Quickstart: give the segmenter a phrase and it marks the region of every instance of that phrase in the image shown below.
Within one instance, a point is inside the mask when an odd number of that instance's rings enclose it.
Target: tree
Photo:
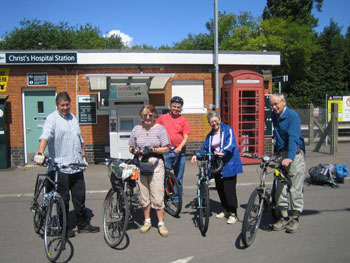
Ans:
[[[273,17],[287,19],[285,20],[296,22],[303,24],[310,24],[314,27],[317,26],[318,20],[312,15],[311,11],[313,8],[314,1],[316,4],[315,8],[320,12],[323,4],[323,0],[267,0],[267,4],[263,12],[263,20],[269,19]]]
[[[345,95],[348,90],[346,83],[349,75],[349,69],[346,61],[348,61],[346,51],[346,40],[341,33],[341,28],[331,20],[330,25],[324,29],[317,39],[321,49],[320,51],[314,54],[312,66],[312,79],[314,86],[312,97],[315,105],[325,106],[325,94],[338,95]]]
[[[25,19],[20,22],[20,28],[15,27],[12,31],[6,33],[4,39],[0,43],[0,48],[6,50],[48,50],[71,49],[93,49],[116,48],[120,49],[125,47],[120,38],[120,37],[115,36],[107,38],[102,37],[99,29],[88,24],[79,27],[79,28],[70,26],[65,22],[60,22],[58,26],[46,21],[42,22],[36,19],[31,20]]]
[[[259,32],[260,28],[259,26],[260,20],[259,18],[255,18],[248,12],[242,12],[238,15],[231,13],[228,14],[219,12],[219,18],[218,25],[219,33],[218,37],[220,50],[260,50],[263,44],[264,40],[259,38],[260,34]],[[209,33],[189,34],[188,37],[180,42],[174,43],[174,49],[193,50],[213,50],[214,46],[214,20],[212,19],[205,25]]]
[[[289,75],[289,81],[285,83],[283,91],[286,95],[290,104],[296,107],[299,106],[304,106],[310,103],[310,95],[312,92],[313,87],[309,78],[311,70],[311,62],[314,54],[320,51],[320,47],[316,40],[316,36],[308,25],[301,25],[295,22],[291,22],[280,18],[270,18],[272,19],[265,20],[261,23],[262,33],[264,35],[266,42],[266,49],[269,51],[281,51],[281,66],[274,68],[274,75]]]

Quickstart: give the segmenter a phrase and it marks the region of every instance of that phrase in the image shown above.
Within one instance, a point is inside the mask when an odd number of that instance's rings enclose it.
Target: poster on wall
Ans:
[[[78,114],[79,124],[95,124],[97,123],[96,106],[96,96],[94,95],[84,95],[82,96],[78,96]]]
[[[327,103],[328,121],[331,121],[331,104],[333,103],[337,103],[338,105],[338,122],[349,122],[350,120],[350,96],[329,95],[328,95],[327,96]]]

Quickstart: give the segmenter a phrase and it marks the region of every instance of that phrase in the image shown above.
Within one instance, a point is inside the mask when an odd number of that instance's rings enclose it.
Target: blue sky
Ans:
[[[4,36],[5,32],[10,31],[15,27],[19,27],[19,22],[25,18],[30,19],[36,18],[42,21],[48,21],[56,24],[62,20],[72,26],[90,24],[100,28],[102,34],[106,34],[111,31],[116,32],[127,42],[132,45],[145,44],[156,47],[181,41],[190,34],[207,33],[205,23],[214,17],[214,0],[99,0],[62,0],[58,1],[36,0],[12,0],[3,2],[2,7],[0,29],[0,37]],[[345,34],[347,28],[350,24],[350,0],[324,0],[324,5],[321,13],[316,11],[312,12],[319,20],[317,31],[322,31],[324,27],[330,25],[330,18],[343,28],[342,33]],[[222,12],[239,14],[239,11],[249,11],[253,16],[257,17],[261,15],[267,0],[218,0],[218,9]]]

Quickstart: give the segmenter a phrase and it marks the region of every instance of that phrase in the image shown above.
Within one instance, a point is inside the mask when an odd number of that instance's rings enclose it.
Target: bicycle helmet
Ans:
[[[182,107],[184,103],[184,102],[182,98],[178,96],[175,96],[171,98],[171,100],[170,104],[173,103],[177,103],[181,104]]]

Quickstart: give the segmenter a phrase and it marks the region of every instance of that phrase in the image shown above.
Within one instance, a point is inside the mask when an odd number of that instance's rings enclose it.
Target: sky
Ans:
[[[98,0],[62,0],[58,1],[36,0],[12,0],[3,2],[1,10],[0,38],[4,38],[4,33],[12,31],[15,27],[20,27],[20,22],[24,19],[36,19],[57,24],[62,21],[67,22],[69,26],[83,26],[89,22],[93,27],[98,27],[103,35],[117,33],[128,46],[145,44],[155,47],[163,45],[171,45],[184,39],[190,34],[208,33],[205,24],[214,17],[214,0]],[[324,4],[321,12],[313,11],[314,16],[319,19],[318,32],[322,32],[325,26],[329,26],[331,19],[341,27],[344,35],[350,24],[350,0],[323,0]],[[261,16],[267,0],[218,0],[218,11],[237,14],[241,11],[248,11],[255,17]]]

